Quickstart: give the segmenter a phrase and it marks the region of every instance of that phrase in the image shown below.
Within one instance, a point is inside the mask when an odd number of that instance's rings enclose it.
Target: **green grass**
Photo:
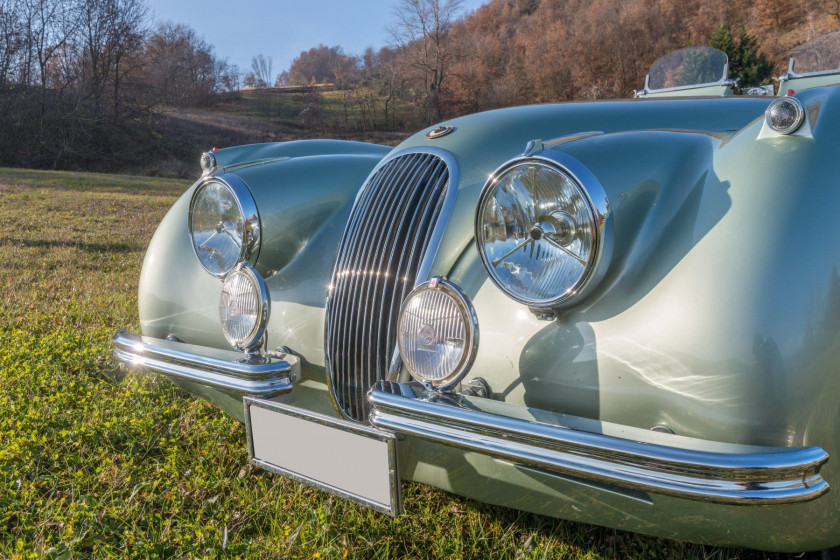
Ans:
[[[0,169],[0,393],[0,558],[419,558],[718,559],[786,557],[687,544],[536,516],[463,499],[417,484],[403,483],[406,511],[396,521],[302,485],[248,467],[243,426],[209,405],[181,391],[161,377],[129,375],[121,385],[110,380],[116,368],[109,349],[110,336],[120,327],[137,329],[136,289],[144,248],[167,208],[186,187],[186,182],[138,177]]]

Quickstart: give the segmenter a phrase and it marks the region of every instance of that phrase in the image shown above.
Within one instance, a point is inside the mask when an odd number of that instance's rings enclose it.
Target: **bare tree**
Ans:
[[[26,59],[24,64],[22,82],[29,84],[33,83],[33,66],[37,66],[38,80],[42,95],[46,92],[48,84],[47,79],[49,66],[54,55],[63,48],[75,30],[76,23],[72,17],[72,11],[73,5],[56,0],[23,0],[18,7],[22,14],[25,28],[25,51]]]
[[[82,42],[82,62],[89,95],[93,101],[95,107],[99,107],[105,95],[110,93],[113,119],[119,119],[121,110],[121,89],[125,77],[132,68],[126,62],[126,57],[141,51],[148,9],[143,0],[81,0],[78,19]]]
[[[274,83],[273,74],[273,60],[271,56],[267,57],[261,54],[260,54],[252,58],[251,70],[257,81],[257,85],[260,87],[267,87]]]
[[[181,24],[163,23],[154,30],[145,42],[145,56],[147,63],[146,81],[152,86],[153,92],[158,102],[181,106],[209,104],[217,93],[239,89],[240,85],[239,68],[215,56],[213,47],[204,40],[191,27]]]
[[[417,71],[422,78],[426,97],[427,117],[433,121],[439,120],[441,115],[440,100],[440,90],[446,79],[454,54],[449,39],[449,33],[462,6],[462,0],[400,0],[395,9],[396,22],[390,30],[394,42],[407,57],[411,66]]]
[[[0,0],[0,91],[4,90],[6,85],[12,81],[12,75],[19,51],[23,48],[23,31],[17,8],[11,0]]]

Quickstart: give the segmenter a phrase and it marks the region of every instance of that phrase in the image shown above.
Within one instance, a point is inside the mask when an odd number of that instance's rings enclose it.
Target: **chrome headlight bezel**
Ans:
[[[199,262],[208,273],[218,278],[223,278],[233,270],[239,263],[246,262],[254,264],[259,253],[261,237],[260,218],[256,203],[250,191],[241,179],[231,174],[222,174],[205,178],[194,191],[189,204],[188,225],[188,230],[192,247]],[[197,200],[205,188],[212,184],[219,184],[228,189],[237,203],[242,220],[242,231],[238,232],[242,241],[238,255],[234,263],[228,269],[212,270],[202,260],[194,234],[193,220],[195,205]]]
[[[474,228],[476,248],[491,281],[511,299],[525,305],[540,316],[546,313],[550,318],[554,311],[576,304],[596,287],[605,273],[612,254],[612,216],[609,201],[601,184],[591,171],[577,159],[565,153],[549,148],[537,152],[524,154],[505,163],[492,173],[482,189],[475,211]],[[498,275],[483,248],[482,240],[483,232],[482,210],[487,199],[507,171],[528,164],[546,167],[564,176],[571,184],[588,207],[594,236],[590,258],[585,269],[572,287],[548,300],[539,300],[523,297],[511,290]]]
[[[259,272],[247,263],[239,263],[226,277],[219,300],[220,324],[224,336],[235,349],[246,352],[252,352],[260,346],[266,330],[270,312],[270,303],[268,291],[266,284]],[[222,299],[229,281],[237,274],[244,275],[256,289],[259,300],[257,320],[248,335],[237,340],[230,337],[224,328],[224,321],[221,315]]]
[[[414,379],[428,387],[438,390],[447,390],[458,384],[470,370],[475,360],[479,342],[479,330],[477,314],[468,296],[455,284],[439,277],[435,277],[430,280],[418,285],[408,294],[403,303],[397,320],[397,342],[402,363]],[[461,315],[465,330],[465,340],[463,354],[451,372],[441,379],[427,379],[417,374],[413,369],[406,353],[400,334],[400,330],[405,312],[409,304],[417,295],[428,291],[439,291],[444,293],[455,305]]]

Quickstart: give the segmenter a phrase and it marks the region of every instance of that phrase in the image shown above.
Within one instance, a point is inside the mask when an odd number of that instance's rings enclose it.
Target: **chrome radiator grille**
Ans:
[[[365,185],[354,206],[338,250],[326,310],[326,358],[332,393],[337,404],[351,419],[366,420],[368,412],[366,393],[375,382],[385,378],[396,347],[396,327],[400,306],[415,284],[420,266],[443,206],[449,181],[449,169],[441,157],[427,153],[411,153],[394,158],[378,169]]]

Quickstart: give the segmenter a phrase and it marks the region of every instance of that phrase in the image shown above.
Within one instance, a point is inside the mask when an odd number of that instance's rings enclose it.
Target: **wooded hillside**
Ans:
[[[799,46],[840,28],[840,0],[495,0],[464,16],[459,0],[395,0],[390,45],[353,55],[336,46],[314,45],[275,76],[271,58],[256,54],[250,69],[240,69],[218,56],[210,44],[186,24],[153,23],[145,0],[0,0],[0,165],[52,168],[110,170],[186,175],[193,171],[198,153],[213,146],[313,136],[336,136],[380,140],[393,131],[404,133],[448,117],[505,106],[556,101],[628,97],[643,86],[645,73],[654,59],[682,46],[711,44],[729,53],[731,70],[747,82],[765,82],[784,71],[788,57]]]
[[[737,39],[743,31],[754,38],[758,49],[771,62],[775,76],[785,71],[790,53],[798,46],[840,26],[840,1],[742,0],[496,0],[482,7],[453,27],[450,33],[455,56],[442,96],[446,114],[460,113],[518,104],[579,99],[625,98],[643,86],[645,74],[653,61],[672,50],[691,45],[709,45],[716,32],[724,31]]]

